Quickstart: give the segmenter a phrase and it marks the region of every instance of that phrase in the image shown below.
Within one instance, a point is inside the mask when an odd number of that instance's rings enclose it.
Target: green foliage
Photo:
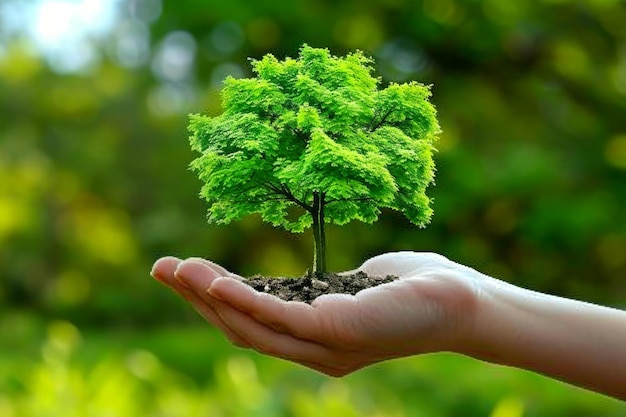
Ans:
[[[341,57],[332,56],[327,49],[312,48],[306,45],[301,48],[299,58],[280,61],[270,54],[251,64],[257,78],[245,79],[226,78],[222,92],[223,114],[216,117],[192,114],[189,127],[191,147],[202,154],[191,165],[204,183],[201,194],[209,202],[209,222],[226,223],[248,214],[259,213],[263,220],[297,233],[317,224],[322,230],[326,221],[341,225],[355,219],[368,223],[376,221],[383,207],[403,212],[411,222],[423,227],[430,219],[433,211],[425,191],[434,178],[433,144],[439,131],[435,110],[429,101],[430,89],[420,83],[392,84],[378,91],[379,79],[372,77],[372,60],[357,52]],[[300,210],[294,219],[293,208]],[[316,239],[316,247],[325,244]]]
[[[222,338],[218,339],[204,326],[197,328],[162,328],[157,332],[142,331],[129,333],[95,332],[83,333],[68,322],[58,321],[44,325],[42,339],[32,340],[26,349],[10,352],[0,346],[0,416],[5,417],[95,417],[102,416],[133,417],[139,415],[149,417],[207,416],[244,417],[251,416],[284,417],[404,416],[423,415],[427,416],[558,417],[591,415],[607,417],[622,416],[626,410],[624,403],[537,376],[505,368],[485,365],[467,358],[444,355],[435,355],[392,362],[367,369],[343,379],[331,379],[291,363],[235,350]]]
[[[355,219],[370,223],[377,220],[381,208],[388,207],[404,212],[411,221],[423,227],[433,213],[424,191],[433,179],[432,145],[439,130],[434,108],[428,101],[429,88],[418,83],[394,84],[378,92],[378,80],[372,76],[372,61],[358,51],[343,58],[331,56],[328,50],[303,46],[298,60],[288,58],[280,62],[272,54],[251,63],[258,78],[244,79],[226,78],[222,92],[224,113],[216,117],[192,115],[189,127],[193,149],[202,153],[192,164],[204,183],[201,194],[209,203],[209,221],[224,224],[250,213],[260,213],[264,220],[294,232],[301,232],[312,223],[313,195],[320,192],[326,196],[326,221],[343,224]],[[288,210],[295,206],[301,208],[301,215],[294,220]]]

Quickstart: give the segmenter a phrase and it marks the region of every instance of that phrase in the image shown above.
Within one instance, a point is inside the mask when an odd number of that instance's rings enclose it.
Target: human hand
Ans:
[[[368,260],[359,269],[371,275],[397,275],[399,280],[364,290],[355,295],[335,294],[319,296],[311,305],[293,301],[287,302],[268,294],[258,292],[241,282],[242,278],[209,261],[194,258],[183,261],[170,257],[160,259],[154,265],[152,274],[190,302],[205,319],[220,329],[234,345],[244,348],[252,348],[262,353],[296,362],[332,376],[342,376],[366,366],[383,360],[436,351],[454,351],[461,352],[472,336],[474,318],[478,303],[480,283],[484,276],[470,268],[455,263],[440,255],[429,253],[400,252],[381,255]]]

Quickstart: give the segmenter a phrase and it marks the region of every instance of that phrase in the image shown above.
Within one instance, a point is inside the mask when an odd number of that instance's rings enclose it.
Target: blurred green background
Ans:
[[[232,348],[178,299],[147,275],[154,260],[163,255],[207,257],[243,274],[300,274],[310,265],[313,237],[273,229],[253,217],[222,227],[207,225],[197,178],[186,168],[194,156],[187,143],[186,125],[188,112],[219,113],[219,88],[224,76],[251,76],[248,60],[272,51],[277,57],[294,56],[303,42],[341,54],[358,47],[374,57],[384,82],[415,80],[434,85],[433,92],[443,131],[437,156],[437,185],[431,189],[435,213],[431,226],[419,231],[396,213],[385,213],[375,225],[352,224],[328,229],[328,262],[332,270],[352,268],[374,254],[398,250],[434,251],[525,288],[626,308],[626,2],[619,0],[370,0],[230,1],[207,0],[0,0],[0,416],[432,416],[624,416],[625,404],[532,374],[449,355],[434,355],[385,363],[335,381],[291,364]]]

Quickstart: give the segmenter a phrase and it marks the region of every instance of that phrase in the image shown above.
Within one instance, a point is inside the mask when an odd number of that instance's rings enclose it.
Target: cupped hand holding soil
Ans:
[[[330,375],[341,376],[373,363],[388,359],[435,351],[457,350],[470,335],[477,295],[473,281],[481,278],[479,273],[436,254],[427,253],[399,252],[378,256],[367,261],[355,271],[348,271],[348,275],[360,271],[370,276],[395,276],[399,279],[351,294],[329,294],[318,297],[310,304],[298,301],[285,301],[273,295],[256,291],[242,278],[209,261],[196,258],[183,261],[170,257],[161,259],[155,264],[153,275],[184,297],[211,323],[220,329],[234,345],[296,362]]]

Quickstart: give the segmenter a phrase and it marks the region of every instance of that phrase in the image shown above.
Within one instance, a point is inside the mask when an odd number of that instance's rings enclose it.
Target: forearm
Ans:
[[[486,280],[476,316],[472,341],[468,345],[468,354],[486,361],[531,370],[572,384],[626,400],[626,312],[577,301],[547,295],[523,289],[495,280]]]

